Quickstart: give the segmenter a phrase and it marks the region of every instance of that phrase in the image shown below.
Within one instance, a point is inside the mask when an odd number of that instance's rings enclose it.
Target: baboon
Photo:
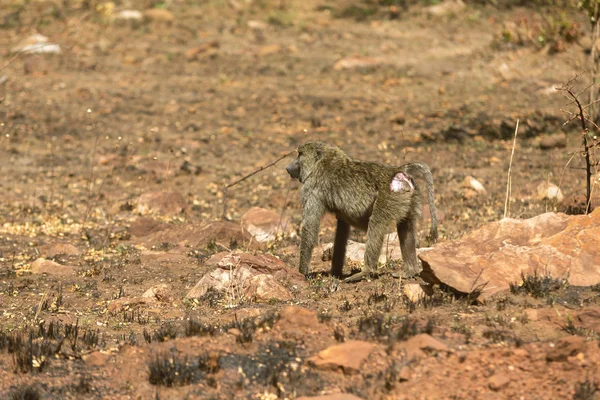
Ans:
[[[422,213],[421,190],[412,177],[417,177],[425,180],[432,223],[429,237],[434,242],[437,238],[437,216],[434,201],[434,189],[431,171],[425,163],[414,162],[399,166],[391,166],[379,163],[357,160],[350,157],[339,148],[320,141],[310,141],[297,148],[298,156],[286,169],[290,176],[303,184],[301,191],[302,221],[299,272],[305,275],[309,274],[311,256],[318,237],[321,218],[325,212],[333,212],[338,219],[334,243],[331,272],[336,277],[342,277],[347,242],[351,226],[367,231],[366,249],[362,271],[345,279],[345,282],[354,282],[376,274],[384,238],[392,224],[395,224],[400,242],[405,277],[412,277],[420,273],[422,269],[416,253],[416,224]]]

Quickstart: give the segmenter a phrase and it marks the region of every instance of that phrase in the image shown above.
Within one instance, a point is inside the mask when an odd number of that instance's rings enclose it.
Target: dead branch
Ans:
[[[232,183],[225,186],[223,190],[223,211],[222,218],[226,219],[228,192],[227,194],[228,189],[238,184],[255,175],[276,164],[280,161],[292,154],[297,150],[293,150],[281,156],[277,159],[265,165],[245,176],[239,179]]]

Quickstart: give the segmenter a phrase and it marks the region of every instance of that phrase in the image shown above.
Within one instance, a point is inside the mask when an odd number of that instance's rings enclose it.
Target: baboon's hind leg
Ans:
[[[397,229],[403,261],[403,277],[408,278],[416,276],[422,271],[422,267],[417,255],[416,248],[417,244],[416,237],[416,222],[412,216],[408,216],[407,218],[397,224]]]

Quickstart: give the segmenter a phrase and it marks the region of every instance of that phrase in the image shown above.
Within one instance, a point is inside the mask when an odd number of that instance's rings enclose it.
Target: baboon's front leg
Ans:
[[[343,269],[345,258],[346,252],[346,248],[350,230],[350,225],[340,218],[338,218],[337,221],[336,233],[335,238],[333,252],[331,274],[336,277],[341,278],[343,273]]]
[[[310,273],[310,263],[313,251],[318,239],[320,221],[324,213],[324,209],[322,208],[321,204],[313,199],[308,199],[303,206],[301,238],[299,272],[306,276]]]

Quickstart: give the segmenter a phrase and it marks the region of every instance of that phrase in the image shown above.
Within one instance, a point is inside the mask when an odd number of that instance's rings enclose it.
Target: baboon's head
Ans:
[[[286,167],[286,170],[293,179],[297,179],[302,183],[306,181],[306,180],[313,171],[317,164],[322,158],[325,151],[328,146],[326,143],[318,141],[309,141],[297,148],[298,156],[291,164]]]

